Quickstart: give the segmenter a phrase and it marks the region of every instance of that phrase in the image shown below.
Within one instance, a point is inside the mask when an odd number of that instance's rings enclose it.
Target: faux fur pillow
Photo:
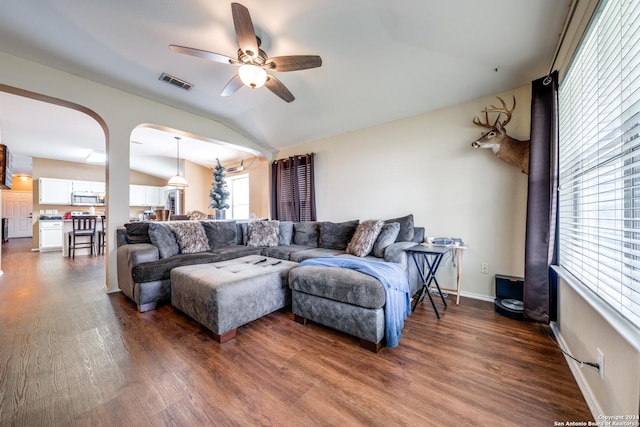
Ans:
[[[348,253],[360,257],[364,257],[370,253],[381,230],[384,224],[383,220],[366,220],[358,225],[354,235],[348,245],[346,251]]]
[[[270,221],[258,221],[250,222],[247,227],[248,236],[247,247],[271,247],[278,246],[279,238],[279,226],[280,222],[276,220],[272,220]]]
[[[171,223],[170,226],[175,236],[180,248],[180,252],[186,254],[204,252],[210,250],[208,239],[204,229],[199,221],[179,221],[181,222]]]

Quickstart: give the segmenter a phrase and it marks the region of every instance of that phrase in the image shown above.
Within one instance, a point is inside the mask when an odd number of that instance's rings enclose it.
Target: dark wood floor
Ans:
[[[133,303],[121,294],[104,294],[104,257],[80,256],[71,261],[56,253],[31,253],[30,239],[15,239],[2,246],[2,271],[0,278],[0,426],[102,426],[300,425],[552,426],[554,421],[587,421],[593,419],[563,357],[539,325],[514,321],[494,314],[491,303],[462,298],[460,306],[450,305],[439,322],[428,305],[423,305],[405,322],[404,337],[396,349],[383,348],[377,355],[360,348],[354,338],[320,326],[297,324],[288,311],[276,312],[239,329],[236,339],[221,345],[213,341],[209,332],[169,305],[143,314],[137,312]]]

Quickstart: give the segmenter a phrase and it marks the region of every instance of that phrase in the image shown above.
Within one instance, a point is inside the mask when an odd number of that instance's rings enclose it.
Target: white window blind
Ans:
[[[603,0],[559,89],[560,175],[559,214],[559,264],[636,326],[640,327],[640,137],[640,15],[640,0]]]

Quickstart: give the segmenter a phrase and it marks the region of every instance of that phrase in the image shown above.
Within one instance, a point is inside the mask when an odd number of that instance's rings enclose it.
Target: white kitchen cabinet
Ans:
[[[149,207],[164,206],[164,193],[161,188],[163,187],[139,185],[130,185],[130,199],[129,206],[147,206]]]
[[[41,251],[46,250],[55,250],[62,249],[63,239],[62,228],[63,230],[63,221],[47,221],[39,220],[39,248]]]
[[[129,204],[131,206],[145,206],[146,197],[145,186],[139,185],[130,185],[130,189]]]
[[[72,181],[68,180],[51,178],[39,178],[39,204],[71,205]]]
[[[90,181],[81,181],[74,180],[72,183],[72,192],[78,192],[95,193],[104,194],[106,191],[106,186],[104,182]]]
[[[145,191],[146,200],[150,206],[154,206],[155,207],[160,206],[164,206],[164,201],[161,195],[163,196],[162,187],[152,186],[146,186]]]

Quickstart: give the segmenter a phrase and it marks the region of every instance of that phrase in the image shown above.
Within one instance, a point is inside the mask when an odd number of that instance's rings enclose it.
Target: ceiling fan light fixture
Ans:
[[[238,73],[243,83],[247,86],[253,88],[257,88],[262,87],[265,83],[267,79],[267,75],[266,71],[262,68],[258,66],[251,64],[245,64],[240,67]]]

